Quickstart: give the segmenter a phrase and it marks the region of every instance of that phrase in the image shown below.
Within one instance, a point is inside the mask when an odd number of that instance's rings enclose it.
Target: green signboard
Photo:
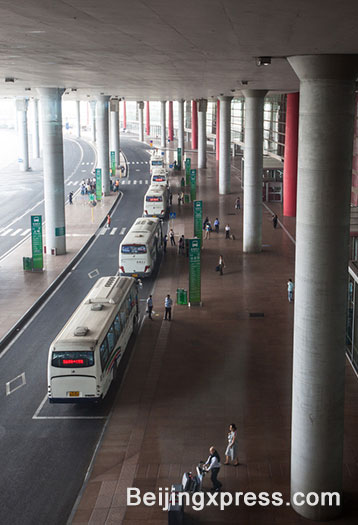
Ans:
[[[190,181],[190,176],[191,162],[191,158],[187,158],[185,162],[186,180],[186,185],[189,185]]]
[[[201,244],[200,239],[189,239],[189,300],[190,304],[197,304],[201,302],[201,250],[200,248]]]
[[[96,195],[97,201],[100,201],[102,198],[102,175],[100,167],[95,170],[96,180]]]
[[[64,227],[59,227],[55,228],[55,236],[57,237],[64,236],[65,234],[65,227],[63,226]]]
[[[31,227],[32,249],[32,268],[35,270],[43,270],[43,251],[42,228],[42,215],[31,215]]]
[[[112,151],[110,153],[111,160],[111,164],[112,176],[115,176],[116,172],[116,166],[115,157],[115,153],[116,152]]]
[[[194,237],[196,237],[202,240],[202,221],[203,223],[202,214],[202,201],[196,200],[193,202],[194,224]]]
[[[182,157],[182,150],[181,148],[177,148],[177,165],[179,170],[181,169]]]
[[[196,180],[197,170],[195,169],[191,169],[190,172],[190,191],[191,201],[194,201],[196,198]]]

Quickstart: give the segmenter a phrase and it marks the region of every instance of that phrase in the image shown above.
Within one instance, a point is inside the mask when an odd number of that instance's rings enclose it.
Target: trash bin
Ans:
[[[182,293],[182,303],[180,304],[185,305],[189,304],[188,303],[187,296],[187,290],[184,290],[183,288]]]
[[[182,295],[183,289],[179,288],[177,290],[177,303],[178,305],[182,304]]]
[[[185,203],[189,203],[189,194],[185,194],[184,197],[184,201]]]
[[[33,259],[30,257],[23,257],[23,270],[28,271],[32,271],[33,267]]]

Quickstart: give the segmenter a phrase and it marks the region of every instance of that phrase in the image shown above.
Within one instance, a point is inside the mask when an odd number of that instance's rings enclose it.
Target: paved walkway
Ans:
[[[242,197],[239,179],[239,162],[235,159],[232,175],[232,194],[218,197],[218,175],[214,155],[209,155],[208,170],[199,170],[197,198],[204,200],[203,215],[220,219],[220,232],[204,242],[202,254],[202,307],[175,306],[171,323],[163,321],[164,297],[169,292],[174,299],[177,288],[188,288],[188,259],[177,254],[177,248],[169,246],[154,291],[154,322],[146,319],[136,341],[134,351],[90,475],[72,521],[73,525],[121,524],[126,525],[165,525],[169,517],[157,504],[151,507],[143,505],[128,507],[126,503],[126,487],[137,487],[143,492],[152,491],[158,494],[158,489],[180,482],[183,472],[194,469],[198,460],[207,458],[209,445],[215,445],[223,458],[228,427],[233,422],[238,426],[240,467],[223,466],[220,475],[224,491],[282,492],[285,503],[289,501],[290,430],[293,306],[287,300],[287,280],[294,275],[294,219],[283,219],[280,205],[272,206],[280,221],[278,228],[273,230],[270,210],[263,208],[263,249],[261,254],[242,254],[242,211],[236,213],[234,203],[237,195]],[[358,381],[347,364],[345,469],[346,515],[335,523],[354,524],[358,518],[358,450],[356,404],[358,393]],[[212,505],[199,512],[186,508],[186,523],[208,523],[275,524],[290,525],[309,522],[299,517],[289,506],[247,507],[228,506],[223,512]],[[176,196],[182,174],[172,176],[173,208],[177,215],[174,225],[176,235],[193,236],[192,205],[178,206]],[[236,240],[226,240],[223,230],[226,223],[230,224]],[[221,253],[226,265],[223,277],[215,271]],[[190,154],[193,168],[197,163],[196,154]],[[210,479],[205,478],[203,488],[210,488]]]

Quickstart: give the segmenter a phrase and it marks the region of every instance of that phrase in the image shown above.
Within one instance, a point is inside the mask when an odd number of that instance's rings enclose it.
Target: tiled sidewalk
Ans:
[[[174,299],[177,288],[188,288],[188,259],[178,255],[176,247],[169,247],[154,290],[154,309],[158,314],[153,322],[146,320],[136,342],[133,355],[91,474],[73,521],[74,525],[96,524],[161,525],[168,523],[168,516],[158,505],[126,507],[126,489],[131,486],[158,493],[158,489],[180,482],[183,472],[194,469],[198,460],[207,458],[209,445],[216,445],[223,459],[228,425],[233,422],[238,426],[240,467],[223,466],[219,474],[225,491],[283,492],[284,501],[289,501],[290,426],[293,307],[287,300],[286,282],[294,273],[294,244],[281,227],[273,230],[270,211],[263,209],[263,252],[255,255],[242,253],[242,212],[236,213],[234,207],[236,196],[241,193],[237,170],[233,170],[231,195],[218,196],[216,163],[213,156],[209,156],[209,169],[199,170],[197,199],[203,199],[203,214],[213,220],[219,216],[222,230],[205,241],[202,253],[202,307],[175,306],[171,323],[162,321],[165,295],[169,292]],[[270,507],[231,506],[222,511],[211,506],[199,512],[186,508],[186,523],[298,524],[307,523],[288,506]],[[347,405],[347,434],[345,484],[348,491],[352,513],[336,523],[356,523],[357,511],[358,474],[356,460],[358,456],[357,423],[351,407]],[[173,198],[173,210],[177,215],[174,225],[175,233],[190,237],[194,234],[191,205],[178,206]],[[347,365],[349,403],[358,395],[358,383]],[[226,265],[223,277],[215,271],[219,254],[223,254]],[[223,230],[226,222],[230,224],[236,240],[226,240]],[[172,192],[176,196],[181,175],[172,177]],[[293,235],[293,222],[283,223]],[[204,481],[204,488],[210,488],[210,480],[208,476]],[[264,317],[250,317],[250,313],[264,314]],[[194,168],[197,155],[190,154]]]

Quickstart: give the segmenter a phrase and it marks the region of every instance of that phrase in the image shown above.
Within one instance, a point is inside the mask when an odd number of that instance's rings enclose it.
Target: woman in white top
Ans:
[[[225,452],[226,459],[225,460],[225,465],[228,465],[230,463],[229,460],[234,461],[234,466],[237,466],[239,463],[237,455],[237,451],[238,447],[237,442],[237,429],[235,424],[231,424],[229,427],[228,440],[228,445]]]

